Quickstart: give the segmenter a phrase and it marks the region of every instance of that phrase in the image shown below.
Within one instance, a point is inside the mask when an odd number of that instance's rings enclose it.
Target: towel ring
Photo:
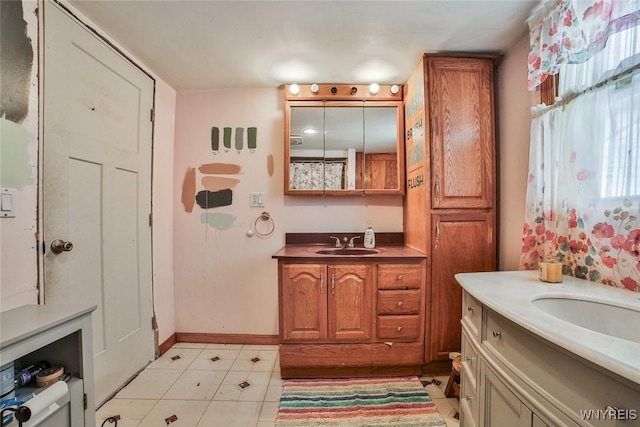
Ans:
[[[274,231],[275,229],[275,224],[273,219],[270,214],[266,211],[263,211],[260,216],[257,217],[254,223],[254,229],[257,235],[261,237],[267,237],[271,235]],[[262,232],[258,231],[257,225],[259,221],[265,221],[269,223],[270,230],[267,232]]]

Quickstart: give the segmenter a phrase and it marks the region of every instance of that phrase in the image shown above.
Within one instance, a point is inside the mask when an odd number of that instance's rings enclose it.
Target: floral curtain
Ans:
[[[533,91],[550,75],[557,74],[563,64],[581,64],[600,51],[606,46],[611,35],[640,24],[640,9],[638,0],[552,0],[545,3],[543,7],[528,20],[530,31],[530,51],[528,61],[528,88]]]
[[[317,190],[328,189],[343,189],[343,174],[344,164],[339,162],[332,163],[312,162],[291,162],[289,177],[290,182],[289,189],[296,189]]]
[[[640,292],[640,120],[640,74],[623,85],[611,84],[582,94],[566,104],[556,108],[536,107],[532,123],[526,213],[521,263],[523,269],[536,269],[540,256],[559,256],[563,263],[563,273],[598,282]]]

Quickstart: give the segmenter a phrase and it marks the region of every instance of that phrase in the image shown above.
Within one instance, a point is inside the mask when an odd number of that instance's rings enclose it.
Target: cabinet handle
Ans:
[[[399,276],[398,274],[397,280],[401,281],[402,279],[403,281],[403,276],[401,273]]]
[[[403,305],[403,301],[398,301],[397,305],[398,307],[402,307]]]
[[[332,295],[335,295],[335,276],[336,275],[332,274],[331,285],[331,291]]]
[[[493,337],[497,338],[501,338],[501,332],[499,331],[493,331]]]
[[[401,332],[402,330],[402,326],[398,326],[397,329],[398,332]]]
[[[468,396],[468,395],[463,398],[468,401],[474,400],[474,397],[472,396]]]
[[[474,311],[474,307],[472,306],[468,306],[467,309],[468,312],[472,312]]]
[[[439,241],[440,233],[439,220],[436,224],[436,230],[435,247],[437,248]]]
[[[322,271],[320,274],[320,293],[323,294],[324,292],[324,279]]]
[[[436,179],[435,182],[434,186],[435,198],[436,201],[439,201],[440,195],[440,190],[439,179]]]
[[[471,361],[475,359],[475,357],[470,356],[466,356],[465,359],[467,361]]]

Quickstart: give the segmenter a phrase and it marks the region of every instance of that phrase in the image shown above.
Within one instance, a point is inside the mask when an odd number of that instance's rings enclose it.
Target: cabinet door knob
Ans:
[[[398,275],[397,279],[399,280],[403,280],[403,275],[401,274],[399,275]]]
[[[468,396],[468,395],[464,397],[465,400],[470,401],[474,399],[474,397],[472,396]]]
[[[501,338],[501,332],[499,331],[493,331],[493,337],[497,338]]]
[[[403,301],[398,301],[397,305],[398,307],[402,307],[403,305]]]
[[[467,309],[468,312],[473,312],[474,310],[473,306],[468,306]]]
[[[398,326],[397,329],[398,332],[401,332],[402,330],[402,326]]]
[[[467,361],[471,361],[475,359],[475,357],[470,356],[466,356],[465,359]]]

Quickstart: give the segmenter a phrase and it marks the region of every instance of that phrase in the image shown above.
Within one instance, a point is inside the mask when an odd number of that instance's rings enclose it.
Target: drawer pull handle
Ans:
[[[403,301],[398,301],[397,306],[401,308],[403,305]]]
[[[400,274],[397,279],[399,280],[403,280],[403,276],[404,275]]]
[[[501,338],[501,332],[499,331],[493,331],[493,337],[497,338]]]
[[[402,330],[402,326],[398,326],[397,329],[398,332],[401,332]]]

